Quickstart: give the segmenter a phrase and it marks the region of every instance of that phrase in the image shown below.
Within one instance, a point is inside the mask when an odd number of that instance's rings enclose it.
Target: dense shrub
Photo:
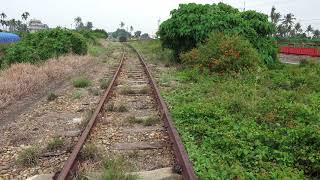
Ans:
[[[158,34],[160,37],[163,46],[167,48],[173,49],[176,56],[183,52],[189,51],[197,45],[205,40],[211,32],[222,32],[225,34],[237,34],[241,35],[247,39],[252,43],[253,47],[257,49],[263,61],[268,65],[273,65],[277,58],[277,50],[275,42],[271,36],[275,29],[273,25],[268,20],[268,16],[254,11],[249,11],[241,12],[237,9],[223,3],[208,5],[191,3],[189,4],[181,4],[178,9],[171,10],[171,18],[163,22],[160,26]]]
[[[44,30],[34,33],[29,34],[19,42],[11,45],[7,48],[5,52],[4,63],[8,65],[18,62],[37,62],[41,60],[45,60],[53,57],[57,57],[64,54],[69,53],[74,53],[80,55],[87,54],[87,46],[86,41],[83,36],[77,33],[73,32],[69,30],[58,28],[49,30]]]
[[[209,37],[206,43],[198,45],[198,47],[186,53],[181,55],[182,62],[189,64],[195,65],[201,67],[206,67],[213,71],[220,72],[231,71],[238,72],[242,70],[249,69],[255,69],[259,63],[259,56],[257,52],[248,41],[241,37],[236,35],[226,36],[221,33],[212,33]]]
[[[94,33],[96,37],[101,38],[108,38],[108,33],[103,29],[96,29],[92,31],[94,32],[92,33]]]

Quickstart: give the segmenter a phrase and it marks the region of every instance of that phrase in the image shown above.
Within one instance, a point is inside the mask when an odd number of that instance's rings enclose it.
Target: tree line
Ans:
[[[31,13],[27,12],[22,13],[21,17],[21,21],[19,18],[18,20],[14,18],[10,19],[7,19],[7,15],[3,12],[1,14],[0,12],[0,17],[1,31],[17,32],[27,32],[28,30],[27,25],[27,21]]]
[[[119,38],[121,40],[126,41],[126,39],[130,39],[134,38],[139,39],[149,39],[150,37],[148,33],[141,33],[143,32],[139,30],[135,31],[134,32],[134,28],[131,24],[131,26],[124,26],[126,25],[122,20],[119,25],[119,27],[116,31],[111,33],[112,38]]]
[[[305,38],[320,38],[320,31],[317,29],[313,29],[312,25],[308,25],[306,29],[302,29],[302,27],[301,23],[297,22],[295,22],[296,19],[294,15],[295,14],[289,13],[282,16],[279,12],[277,12],[275,7],[273,6],[270,14],[271,22],[275,25],[276,29],[274,36],[284,38],[296,37]]]

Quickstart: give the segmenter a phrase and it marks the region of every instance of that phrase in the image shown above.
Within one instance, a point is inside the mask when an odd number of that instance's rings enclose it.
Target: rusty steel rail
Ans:
[[[146,64],[143,57],[141,55],[134,47],[128,44],[127,45],[131,48],[137,53],[140,60],[149,79],[149,82],[152,87],[155,96],[157,101],[159,112],[160,110],[160,116],[164,123],[172,144],[174,154],[177,162],[181,169],[181,173],[182,177],[183,180],[194,180],[198,179],[193,169],[192,163],[191,163],[189,159],[186,151],[179,135],[174,125],[170,115],[167,107],[163,99],[160,94],[160,92],[157,86],[155,81],[152,76],[149,69]]]
[[[183,180],[197,180],[198,178],[195,174],[191,163],[189,159],[183,144],[169,114],[168,109],[163,99],[160,94],[160,92],[156,85],[155,81],[152,76],[143,58],[140,54],[135,48],[128,44],[127,44],[137,54],[147,76],[155,97],[158,105],[158,109],[160,113],[161,120],[163,120],[164,124],[169,136],[172,146],[176,162],[180,169]],[[97,120],[101,115],[104,105],[110,98],[112,89],[115,85],[115,82],[121,70],[125,56],[125,50],[123,49],[122,57],[119,65],[110,83],[93,114],[85,129],[82,133],[77,143],[73,149],[71,154],[64,165],[63,169],[58,173],[54,179],[63,180],[72,178],[71,170],[73,170],[79,154]]]
[[[121,69],[122,68],[125,55],[125,50],[123,47],[122,57],[119,65],[114,75],[113,76],[112,80],[109,85],[99,103],[92,116],[85,129],[82,133],[77,143],[73,149],[71,154],[64,165],[63,169],[59,173],[55,179],[61,180],[70,179],[72,169],[73,169],[78,157],[78,155],[86,141],[88,137],[98,118],[99,118],[104,106],[105,102],[108,101],[111,95],[111,90],[115,84],[115,82],[117,78],[120,73]]]

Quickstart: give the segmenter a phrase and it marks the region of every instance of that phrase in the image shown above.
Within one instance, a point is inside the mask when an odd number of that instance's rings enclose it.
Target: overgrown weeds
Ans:
[[[100,88],[103,89],[107,89],[110,81],[109,79],[104,78],[100,80]]]
[[[143,117],[138,118],[134,116],[129,116],[126,118],[126,122],[127,121],[131,124],[141,124],[145,126],[151,126],[157,124],[159,121],[159,119],[155,117],[149,117],[141,118]]]
[[[89,79],[85,77],[82,76],[80,77],[75,78],[72,82],[74,87],[79,88],[84,88],[90,86],[91,83]]]
[[[73,94],[73,98],[78,99],[80,99],[82,97],[82,93],[79,91],[75,91]]]
[[[30,147],[26,149],[25,149],[18,154],[17,160],[16,160],[18,164],[24,166],[28,167],[37,165],[40,156],[40,152],[37,146],[32,146],[34,147]]]
[[[53,101],[58,97],[55,93],[51,92],[50,91],[47,97],[48,102],[49,101]]]
[[[62,148],[64,144],[64,140],[60,138],[54,137],[56,138],[54,138],[50,141],[49,142],[47,146],[47,150],[52,151],[58,150],[58,149]]]
[[[80,159],[83,160],[97,160],[99,157],[100,156],[99,151],[96,145],[95,145],[91,143],[89,144],[85,144],[85,145],[82,149],[80,153]]]
[[[111,157],[107,157],[103,162],[103,166],[101,179],[104,180],[136,180],[139,178],[135,175],[133,175],[129,173],[127,173],[130,169],[130,167],[128,167],[128,163],[125,161],[124,157],[120,156],[113,156]]]

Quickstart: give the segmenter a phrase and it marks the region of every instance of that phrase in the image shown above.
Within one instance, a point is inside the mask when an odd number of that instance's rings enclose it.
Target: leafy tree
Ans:
[[[142,32],[140,31],[136,31],[134,34],[135,37],[138,38],[140,37]]]
[[[93,23],[89,21],[88,23],[87,21],[86,28],[91,30],[93,27]]]
[[[127,31],[124,29],[117,29],[116,31],[112,33],[112,37],[115,38],[125,37],[127,39],[132,36],[131,35],[128,31]]]
[[[308,37],[310,37],[310,33],[314,32],[313,31],[313,29],[311,25],[310,24],[307,28],[306,33],[307,31]]]
[[[150,37],[148,33],[143,33],[145,34],[142,34],[140,38],[143,39],[149,39]]]
[[[249,11],[241,12],[237,9],[223,3],[209,5],[209,4],[204,5],[192,3],[188,4],[180,4],[178,9],[171,10],[171,18],[163,22],[160,26],[158,34],[162,43],[162,46],[173,50],[176,58],[181,52],[185,52],[190,50],[196,46],[196,44],[200,43],[206,40],[211,32],[222,32],[227,35],[238,34],[243,36],[252,43],[253,47],[257,49],[262,59],[266,64],[270,65],[274,64],[277,59],[277,49],[274,41],[272,37],[270,37],[275,31],[274,25],[268,21],[268,16],[264,14],[253,11]]]
[[[103,29],[96,29],[92,31],[96,34],[97,37],[104,38],[108,38],[108,33]]]

